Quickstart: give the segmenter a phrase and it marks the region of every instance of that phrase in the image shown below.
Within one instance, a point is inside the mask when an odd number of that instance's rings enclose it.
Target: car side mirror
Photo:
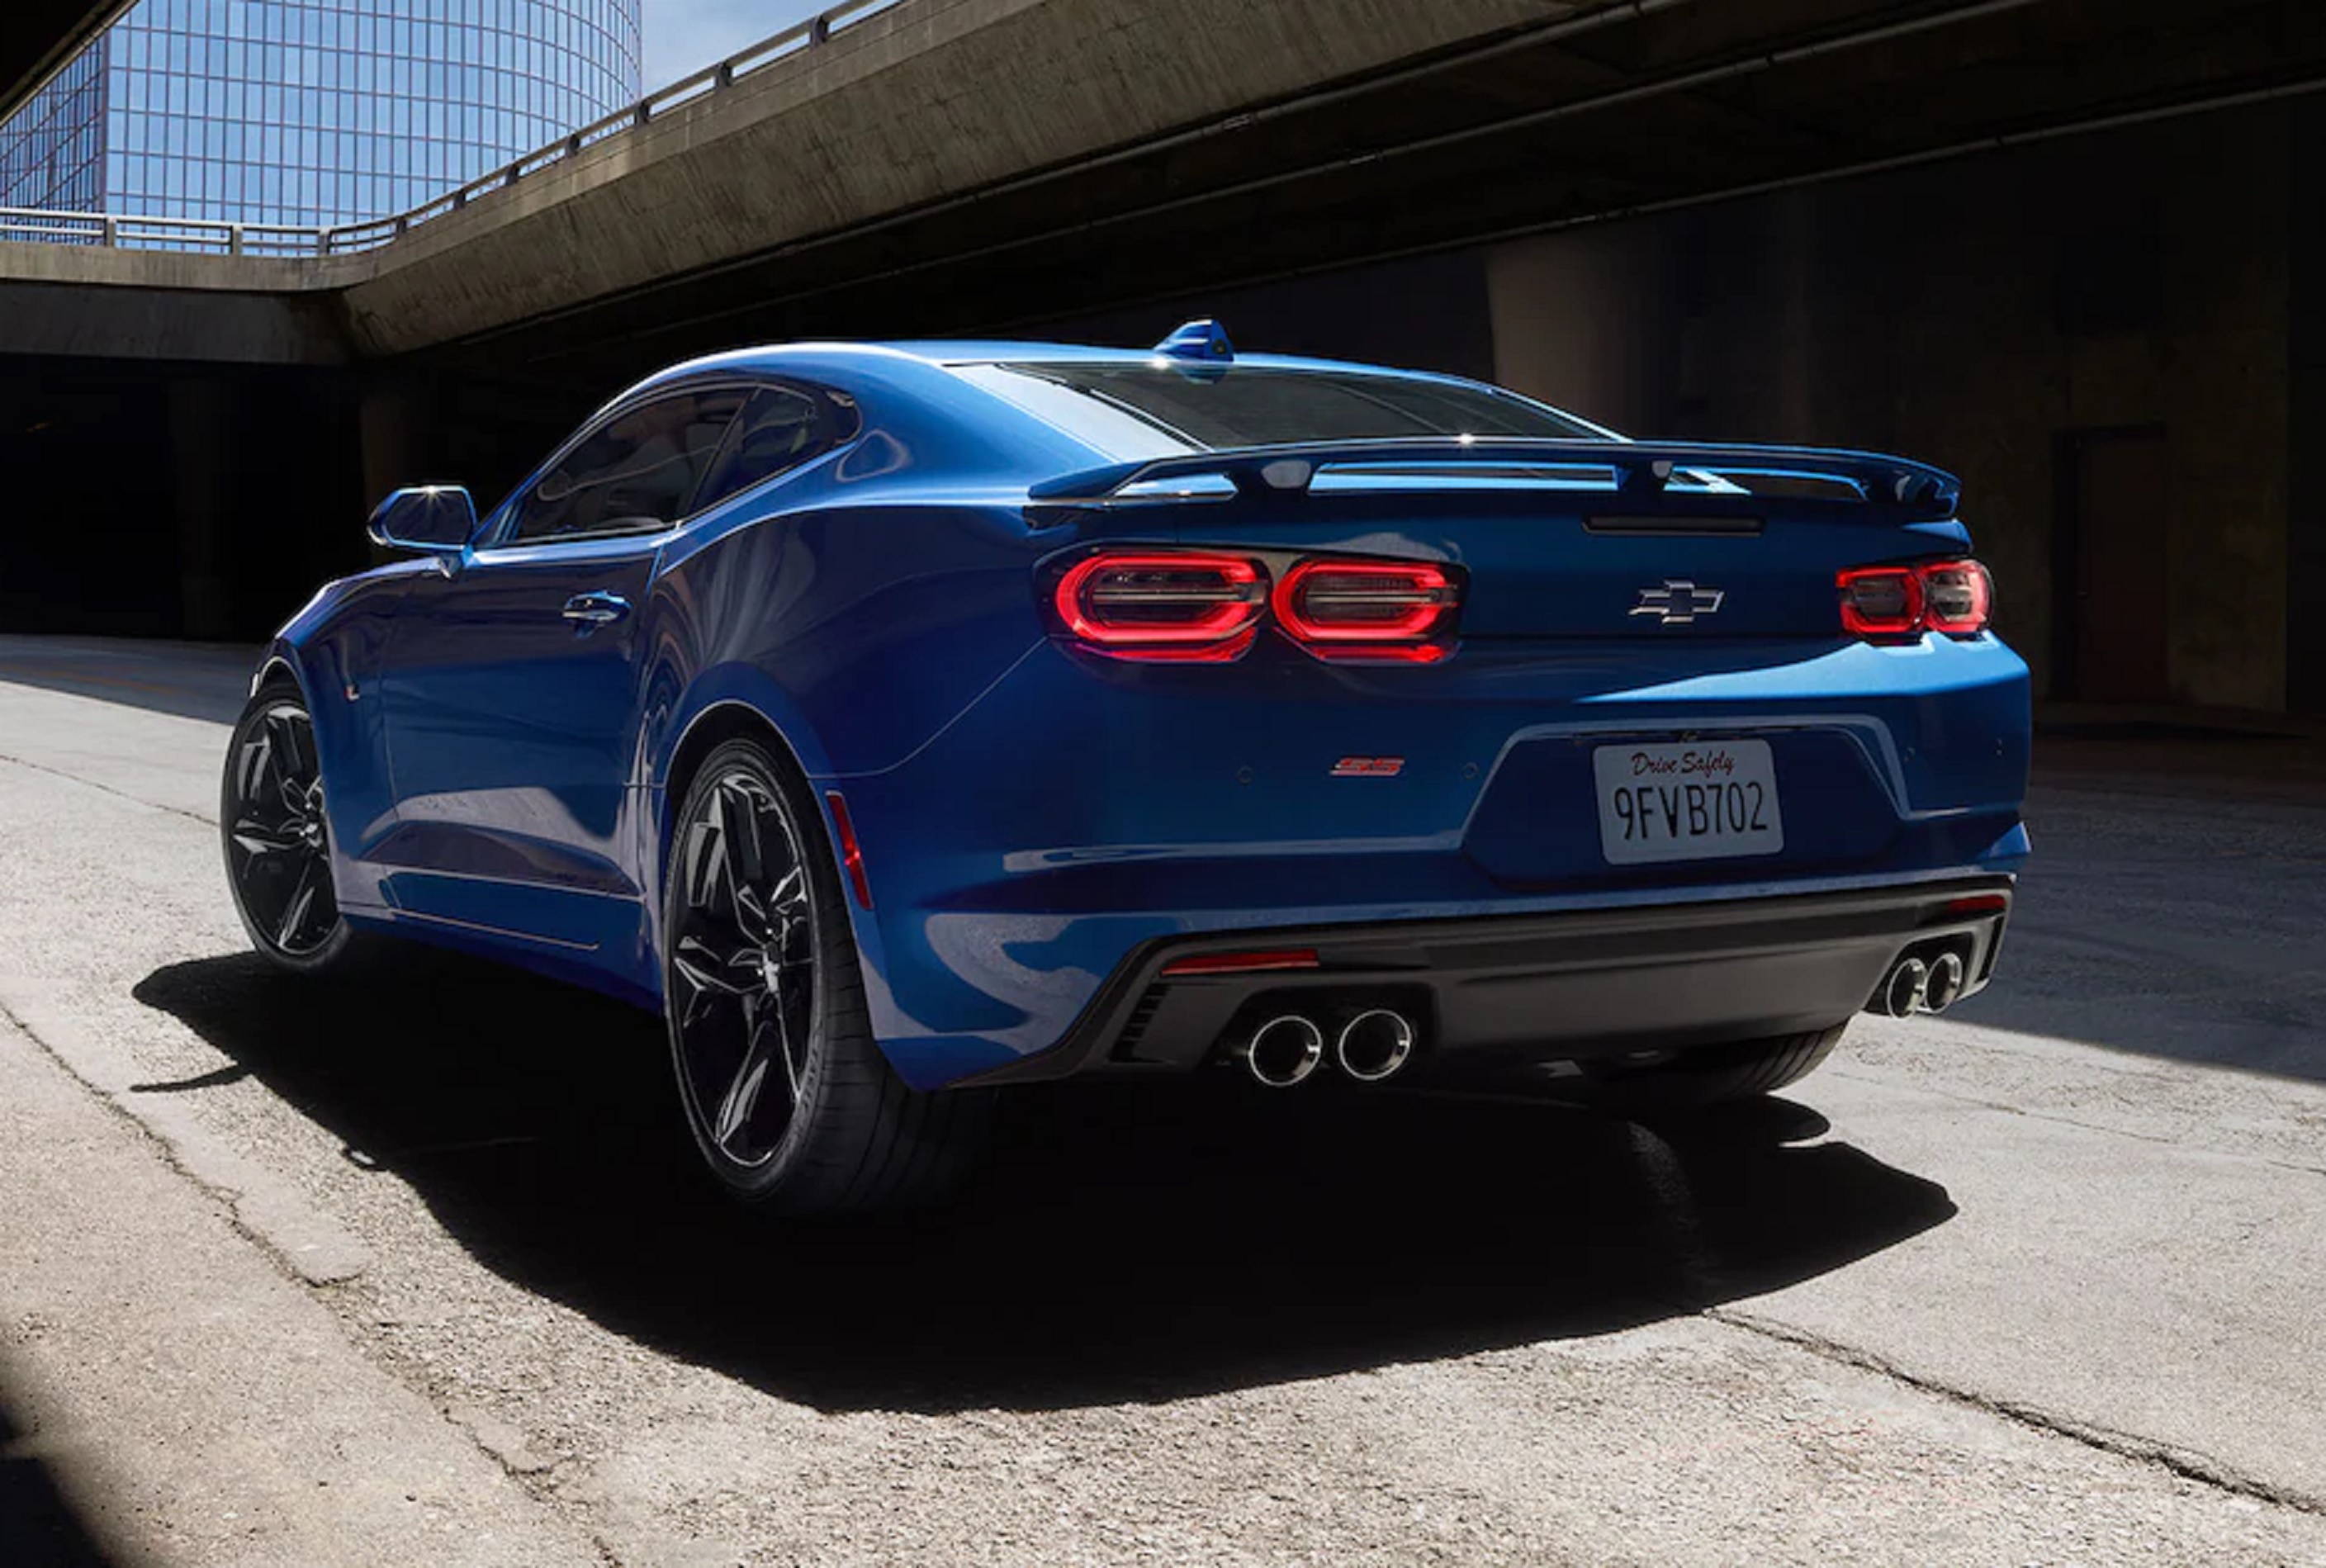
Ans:
[[[371,515],[367,532],[374,542],[387,548],[440,554],[457,553],[464,549],[477,530],[478,520],[473,499],[468,490],[459,486],[432,486],[397,489],[386,497]]]

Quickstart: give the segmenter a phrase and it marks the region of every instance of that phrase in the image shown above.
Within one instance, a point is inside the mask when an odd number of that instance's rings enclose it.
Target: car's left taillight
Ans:
[[[1104,551],[1081,561],[1059,578],[1052,599],[1065,630],[1085,647],[1114,658],[1157,662],[1223,662],[1238,658],[1251,646],[1268,605],[1270,584],[1262,563],[1251,558],[1223,552],[1169,551]]]

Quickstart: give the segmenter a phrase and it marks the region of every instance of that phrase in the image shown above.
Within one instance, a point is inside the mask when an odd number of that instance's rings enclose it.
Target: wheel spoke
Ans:
[[[696,934],[682,937],[673,953],[673,970],[690,988],[682,1007],[681,1026],[690,1025],[700,1019],[716,998],[743,998],[756,991],[759,978],[755,953],[749,948],[722,954]]]
[[[723,785],[714,794],[716,813],[721,828],[720,849],[727,889],[738,921],[748,939],[762,942],[769,927],[765,905],[757,886],[765,863],[757,805],[741,788]]]
[[[782,1050],[781,1025],[769,1022],[777,1009],[770,1008],[752,1028],[744,1058],[727,1090],[714,1118],[713,1136],[716,1143],[734,1154],[737,1136],[747,1128],[753,1118],[771,1068],[780,1056],[789,1077],[789,1053]]]
[[[675,962],[691,981],[706,989],[739,996],[756,988],[758,971],[749,949],[722,956],[697,936],[687,936],[679,942]]]
[[[302,780],[308,783],[311,792],[320,790],[321,766],[312,720],[303,713],[286,714],[286,724],[292,741],[292,763],[293,770]]]
[[[708,914],[716,895],[718,868],[723,858],[716,845],[720,830],[714,820],[706,819],[689,823],[680,868],[684,878],[684,901],[689,915],[699,916]]]
[[[746,940],[755,945],[765,945],[774,930],[774,923],[770,919],[763,898],[757,889],[747,884],[736,886],[733,892],[733,908],[736,926]]]
[[[276,932],[276,945],[287,951],[293,948],[297,935],[316,899],[319,862],[311,858],[303,863],[293,892],[286,905]]]
[[[236,788],[238,799],[246,803],[253,802],[259,794],[270,765],[271,743],[263,730],[244,741],[237,760]]]
[[[795,861],[787,872],[769,891],[768,901],[770,914],[778,919],[786,921],[805,916],[807,910],[807,896],[805,869]]]
[[[268,740],[268,779],[274,786],[274,794],[286,812],[294,814],[304,809],[306,788],[293,728],[286,714],[280,710],[269,713],[265,723]]]
[[[779,985],[771,997],[768,1012],[777,1037],[777,1046],[793,1106],[798,1104],[806,1071],[805,1030],[796,1034],[790,1025],[788,986]]]
[[[237,821],[232,830],[233,842],[254,857],[299,853],[307,848],[303,840],[287,831],[281,826],[264,823],[255,817],[243,817]]]

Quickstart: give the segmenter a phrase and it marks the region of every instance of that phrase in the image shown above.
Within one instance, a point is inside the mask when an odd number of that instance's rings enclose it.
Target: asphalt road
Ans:
[[[1942,1021],[1860,1021],[1833,1064],[1728,1137],[1686,1136],[1541,1109],[1321,1093],[1052,1094],[1022,1101],[991,1170],[955,1211],[915,1222],[781,1229],[728,1212],[692,1174],[651,1019],[516,975],[420,955],[357,984],[298,985],[248,956],[220,881],[215,772],[245,664],[210,651],[0,638],[0,1563],[2326,1563],[2326,800],[2314,746],[2258,738],[2087,737],[2053,749],[2031,812],[2038,845],[1998,986]]]

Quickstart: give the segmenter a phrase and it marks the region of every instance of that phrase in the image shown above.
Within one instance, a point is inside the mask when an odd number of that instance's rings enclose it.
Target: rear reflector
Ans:
[[[1317,969],[1320,964],[1316,950],[1279,950],[1193,955],[1168,962],[1159,973],[1164,978],[1239,974]]]
[[[2009,898],[2002,894],[1986,894],[1962,896],[1952,900],[1945,906],[1947,914],[1953,916],[2003,913],[2009,908]]]
[[[1260,564],[1245,557],[1190,552],[1105,552],[1079,562],[1059,580],[1055,595],[1055,608],[1070,633],[1093,650],[1122,658],[1217,663],[1240,656],[1250,645],[1268,602],[1268,586]]]
[[[1986,629],[1990,622],[1993,594],[1991,574],[1977,561],[1959,560],[1906,566],[1885,566],[1845,570],[1837,576],[1842,627],[1852,636],[1877,639],[1911,638],[1931,630],[1958,637],[1974,636]]]
[[[863,910],[871,911],[873,903],[861,847],[857,840],[844,799],[839,792],[827,792],[826,800],[833,817],[843,868],[857,903]]]

